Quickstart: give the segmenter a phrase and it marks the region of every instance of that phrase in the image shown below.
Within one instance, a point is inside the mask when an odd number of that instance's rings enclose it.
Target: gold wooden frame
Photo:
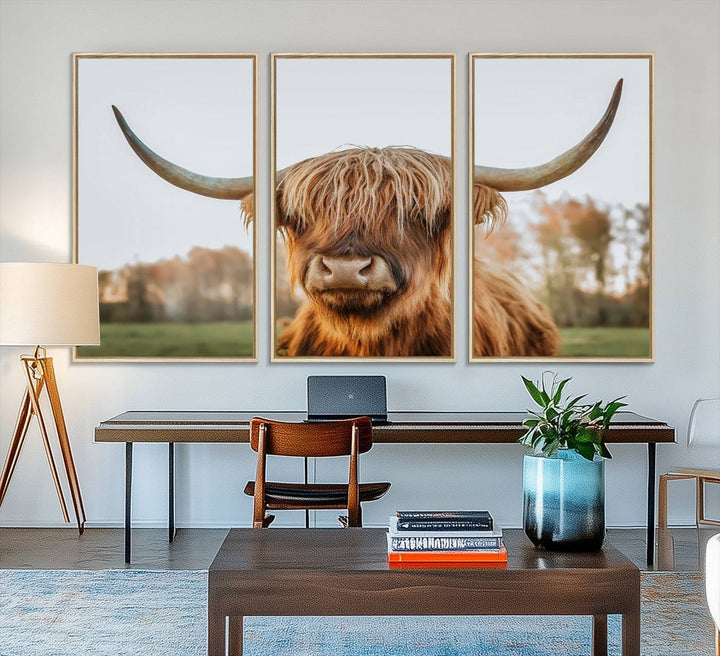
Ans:
[[[72,173],[73,263],[77,263],[78,259],[78,107],[79,60],[84,59],[247,59],[252,60],[253,108],[253,197],[254,207],[252,243],[253,247],[253,282],[252,286],[253,312],[253,353],[249,356],[226,357],[182,356],[177,357],[127,356],[106,356],[100,357],[78,356],[77,347],[72,348],[72,362],[229,362],[238,363],[245,362],[254,363],[258,362],[258,218],[258,205],[263,206],[258,197],[258,86],[258,53],[72,53],[73,78],[72,109]]]
[[[470,363],[485,362],[589,362],[611,363],[616,362],[649,363],[654,362],[654,291],[655,269],[654,246],[654,138],[654,53],[468,53],[469,66],[468,103],[469,107],[468,178],[469,189],[468,236],[469,249],[468,272],[469,301],[468,308],[468,358]],[[567,356],[532,357],[519,356],[495,357],[491,356],[477,357],[473,355],[474,267],[474,226],[470,215],[473,204],[473,175],[475,143],[474,127],[475,117],[474,105],[475,87],[475,62],[479,59],[647,59],[649,79],[648,83],[649,103],[648,127],[649,131],[649,203],[650,219],[649,240],[651,277],[649,283],[649,355],[633,357]]]
[[[271,167],[271,190],[276,189],[277,113],[277,82],[276,67],[279,59],[447,59],[450,63],[450,112],[451,133],[450,137],[451,155],[453,163],[453,186],[451,214],[451,232],[453,239],[451,270],[452,274],[451,291],[452,340],[450,356],[364,357],[332,356],[316,356],[294,357],[277,355],[275,346],[277,338],[276,329],[276,240],[277,236],[276,219],[276,203],[275,194],[271,193],[271,242],[270,273],[271,295],[270,322],[270,362],[276,363],[315,362],[421,362],[444,363],[457,361],[457,302],[456,277],[457,273],[456,215],[457,170],[456,129],[456,53],[271,53],[271,126],[270,145]]]

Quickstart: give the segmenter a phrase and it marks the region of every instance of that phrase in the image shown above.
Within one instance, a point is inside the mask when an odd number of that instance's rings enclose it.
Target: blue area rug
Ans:
[[[207,571],[151,571],[127,570],[76,571],[0,570],[0,656],[201,656],[205,654]],[[287,617],[245,619],[245,655],[252,656],[473,656],[488,654],[495,656],[587,656],[590,652],[590,618],[580,617]],[[712,628],[704,597],[704,582],[699,574],[642,573],[642,656],[713,656]],[[609,617],[609,654],[620,655],[620,617]]]

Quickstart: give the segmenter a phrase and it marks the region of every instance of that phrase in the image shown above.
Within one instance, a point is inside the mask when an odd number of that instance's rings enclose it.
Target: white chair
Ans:
[[[708,605],[715,624],[715,637],[716,655],[720,656],[720,533],[710,538],[707,543],[706,550],[706,564],[705,568],[706,576],[706,593]]]

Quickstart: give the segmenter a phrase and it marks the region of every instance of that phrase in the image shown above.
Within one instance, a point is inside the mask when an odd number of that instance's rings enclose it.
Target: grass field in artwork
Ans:
[[[101,325],[101,345],[97,347],[78,347],[78,353],[80,357],[215,357],[234,357],[253,356],[253,321],[237,322],[175,323],[105,323]]]
[[[650,357],[650,333],[649,328],[615,327],[560,328],[562,342],[560,356],[575,357],[612,357],[616,358],[631,357]]]

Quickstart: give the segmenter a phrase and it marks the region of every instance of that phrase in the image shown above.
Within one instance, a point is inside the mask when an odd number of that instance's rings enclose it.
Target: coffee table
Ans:
[[[609,544],[597,553],[562,553],[536,550],[519,529],[503,531],[508,552],[508,568],[389,569],[384,529],[351,528],[347,529],[232,529],[211,565],[208,580],[208,656],[239,656],[242,652],[242,620],[247,616],[462,615],[593,615],[592,656],[607,655],[607,614],[622,614],[622,656],[640,656],[640,574],[638,568]]]

